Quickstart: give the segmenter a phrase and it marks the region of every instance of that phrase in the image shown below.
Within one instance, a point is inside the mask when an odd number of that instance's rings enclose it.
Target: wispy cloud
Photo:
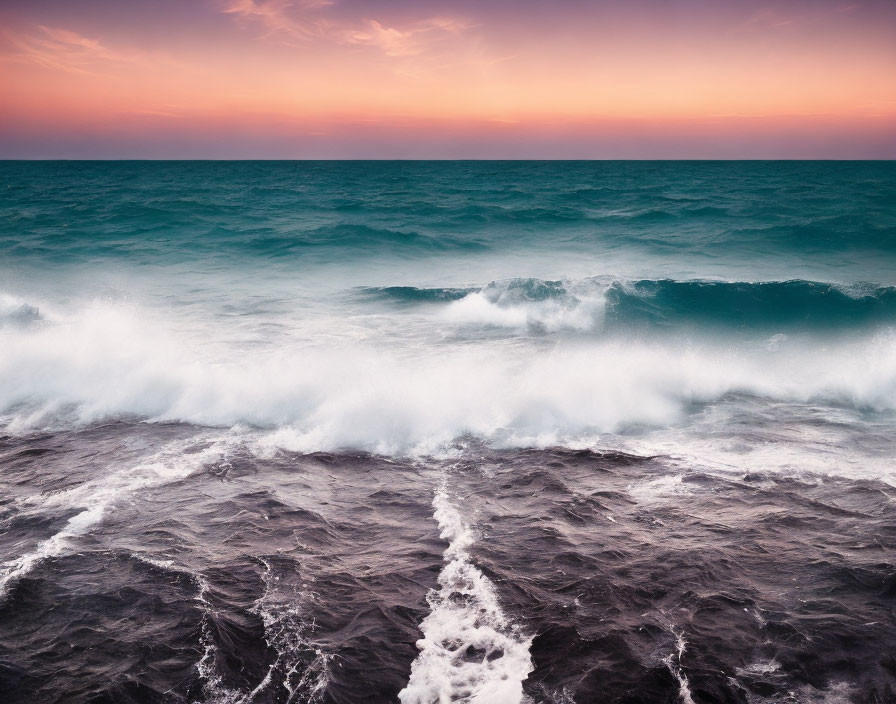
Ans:
[[[3,33],[13,50],[5,54],[8,60],[36,65],[49,69],[77,73],[95,73],[99,64],[119,63],[132,63],[140,59],[137,54],[110,49],[97,39],[87,37],[66,29],[49,27],[39,25],[36,32],[28,34]]]
[[[414,24],[404,29],[386,26],[375,20],[367,19],[360,28],[347,30],[343,36],[346,43],[375,47],[387,55],[394,57],[419,55],[434,43],[452,34],[457,34],[469,27],[466,23],[450,18],[432,18]]]
[[[788,28],[799,28],[817,23],[837,16],[848,15],[853,13],[862,7],[862,3],[844,3],[829,7],[820,7],[814,10],[801,12],[789,11],[777,6],[767,6],[758,8],[744,23],[744,27],[758,27],[771,29]]]
[[[265,36],[278,35],[287,39],[322,40],[334,43],[372,47],[391,57],[406,57],[420,55],[430,47],[451,36],[456,35],[469,28],[470,24],[457,18],[445,17],[433,17],[400,26],[391,26],[372,18],[365,18],[355,21],[335,20],[320,12],[334,4],[333,0],[233,0],[223,8],[223,12],[247,21],[258,23],[266,29]]]
[[[239,18],[259,23],[266,29],[268,34],[281,34],[296,38],[308,39],[319,35],[322,28],[319,21],[307,17],[297,18],[288,10],[295,8],[302,10],[316,10],[333,4],[330,0],[307,0],[301,3],[292,2],[288,0],[234,0],[224,7],[223,12]]]

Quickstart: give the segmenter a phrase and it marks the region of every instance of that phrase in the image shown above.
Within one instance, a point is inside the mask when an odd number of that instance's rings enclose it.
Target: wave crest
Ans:
[[[745,282],[653,280],[628,280],[593,278],[575,281],[559,281],[525,278],[494,281],[479,289],[395,287],[375,289],[379,298],[409,304],[450,304],[444,312],[446,319],[460,324],[529,329],[535,331],[616,331],[642,328],[677,329],[699,328],[766,330],[832,330],[896,324],[896,287],[865,285],[844,286],[828,283],[800,280],[773,282]]]

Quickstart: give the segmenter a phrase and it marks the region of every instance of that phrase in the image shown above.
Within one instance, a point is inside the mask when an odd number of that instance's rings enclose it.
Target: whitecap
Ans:
[[[442,538],[450,542],[445,554],[446,564],[439,576],[439,589],[430,591],[428,598],[431,611],[419,626],[424,637],[416,643],[420,652],[412,665],[409,683],[398,695],[402,704],[433,704],[448,701],[464,704],[519,704],[526,701],[522,684],[533,668],[529,651],[531,640],[507,616],[500,605],[494,584],[472,562],[469,550],[475,540],[474,533],[450,500],[444,483],[436,492],[433,502],[434,516],[439,525]]]

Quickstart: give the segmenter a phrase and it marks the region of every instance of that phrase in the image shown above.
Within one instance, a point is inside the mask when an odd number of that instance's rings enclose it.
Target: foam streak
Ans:
[[[434,516],[439,525],[442,538],[450,541],[445,553],[446,564],[438,578],[440,588],[429,593],[430,613],[419,626],[424,636],[417,644],[420,652],[413,664],[410,680],[398,697],[403,704],[434,704],[442,702],[459,702],[469,704],[516,704],[525,701],[522,683],[532,669],[529,647],[531,643],[507,617],[499,604],[494,585],[471,561],[469,550],[475,539],[472,529],[467,525],[449,498],[447,487],[444,482],[436,492],[433,502]]]

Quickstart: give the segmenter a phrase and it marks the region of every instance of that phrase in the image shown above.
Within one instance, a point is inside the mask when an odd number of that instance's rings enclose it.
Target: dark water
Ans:
[[[0,173],[0,702],[296,702],[808,704],[896,702],[896,171],[891,163],[251,163],[4,163]]]

